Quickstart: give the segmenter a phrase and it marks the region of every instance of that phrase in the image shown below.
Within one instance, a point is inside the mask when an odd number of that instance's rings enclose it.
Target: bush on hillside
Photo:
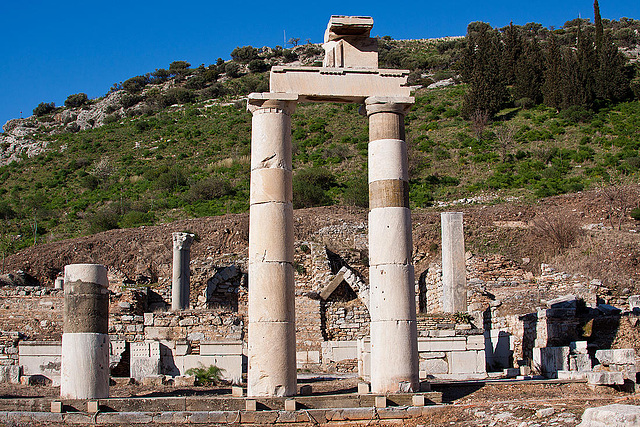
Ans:
[[[334,175],[325,169],[314,168],[300,170],[293,178],[293,204],[295,209],[309,207],[331,205],[332,199],[328,191],[335,183]]]
[[[269,69],[269,65],[264,61],[261,59],[253,59],[248,65],[248,69],[253,73],[258,73],[267,71]]]
[[[229,194],[232,192],[233,188],[231,184],[228,180],[218,176],[213,176],[199,181],[191,185],[186,197],[187,200],[192,203],[199,200],[212,200]]]
[[[65,101],[64,105],[69,108],[75,108],[79,107],[88,103],[88,98],[87,94],[83,93],[79,93],[75,94],[69,95]]]
[[[183,104],[190,103],[195,101],[195,94],[191,91],[185,88],[181,87],[175,87],[167,90],[163,98],[163,102],[165,106],[177,104]]]
[[[43,116],[52,112],[56,109],[55,104],[54,102],[47,103],[43,102],[42,102],[33,110],[33,114],[38,117],[39,117]]]
[[[144,76],[136,76],[129,79],[122,83],[123,89],[130,93],[137,93],[143,90],[147,83],[148,83],[148,79]]]
[[[185,61],[175,61],[170,64],[168,72],[173,76],[178,75],[183,75],[187,73],[189,68],[191,64]]]
[[[231,53],[232,59],[238,62],[243,63],[248,63],[253,60],[258,58],[258,49],[251,46],[246,46],[242,47],[238,47],[234,49]]]
[[[230,62],[225,65],[224,70],[228,77],[235,78],[240,76],[240,68],[238,64],[233,62]]]

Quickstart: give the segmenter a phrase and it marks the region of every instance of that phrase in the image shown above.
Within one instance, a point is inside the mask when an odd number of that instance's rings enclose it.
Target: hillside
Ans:
[[[41,103],[33,117],[8,121],[0,138],[0,209],[2,254],[8,254],[32,245],[110,230],[247,211],[248,203],[251,116],[245,109],[243,98],[249,92],[267,90],[268,68],[275,64],[318,65],[323,51],[318,45],[306,44],[291,49],[242,47],[232,51],[232,60],[192,68],[184,60],[113,86],[112,91],[99,100],[86,100],[79,94],[70,95],[66,108]],[[519,106],[507,101],[493,120],[480,126],[462,118],[462,106],[468,87],[457,75],[466,39],[394,41],[387,37],[380,39],[380,67],[412,69],[410,82],[415,85],[416,104],[406,119],[410,164],[410,195],[412,206],[418,208],[461,199],[498,203],[515,198],[525,201],[597,187],[603,183],[636,184],[640,165],[640,103],[637,99],[601,105],[596,109],[573,108],[559,111],[544,105]],[[337,204],[362,207],[367,205],[366,174],[368,130],[366,120],[357,114],[358,105],[340,104],[300,104],[293,117],[294,165],[294,192],[295,208]],[[607,21],[607,30],[631,60],[638,59],[638,20]],[[579,28],[575,20],[552,32],[564,46],[570,46]],[[552,33],[536,23],[522,29],[544,41]],[[638,204],[627,200],[624,209],[625,216]]]

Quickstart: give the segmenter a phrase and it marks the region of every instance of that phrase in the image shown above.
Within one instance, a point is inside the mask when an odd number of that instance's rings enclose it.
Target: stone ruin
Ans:
[[[421,381],[432,379],[481,379],[497,375],[531,378],[537,375],[562,379],[585,379],[592,385],[636,382],[635,353],[632,349],[598,349],[577,338],[585,319],[619,315],[614,308],[597,302],[597,286],[585,279],[566,277],[543,266],[542,276],[535,278],[548,308],[528,307],[524,301],[516,314],[501,311],[502,299],[518,300],[519,293],[535,279],[501,258],[480,260],[465,252],[462,212],[442,212],[442,264],[429,267],[415,282],[408,191],[407,152],[404,131],[404,115],[413,102],[406,84],[407,71],[377,69],[376,39],[369,37],[372,18],[333,16],[325,33],[325,59],[322,67],[273,67],[269,92],[249,95],[248,109],[253,113],[249,250],[247,260],[216,268],[199,293],[191,296],[190,270],[201,268],[189,261],[193,234],[173,233],[173,272],[171,289],[133,290],[130,299],[109,305],[107,268],[96,265],[70,265],[65,268],[64,283],[57,279],[53,290],[32,289],[32,310],[47,308],[48,324],[63,323],[62,342],[20,342],[20,334],[8,335],[2,348],[0,376],[9,382],[46,380],[61,385],[61,397],[86,399],[108,397],[109,373],[142,381],[190,381],[183,376],[190,367],[215,365],[224,369],[225,378],[239,384],[246,373],[248,396],[289,396],[297,394],[297,368],[325,371],[358,372],[376,394],[420,391]],[[369,251],[368,279],[318,242],[307,242],[306,266],[310,280],[294,283],[294,239],[292,197],[291,114],[298,102],[359,102],[370,123],[369,166],[370,211],[368,225],[356,231],[358,243]]]

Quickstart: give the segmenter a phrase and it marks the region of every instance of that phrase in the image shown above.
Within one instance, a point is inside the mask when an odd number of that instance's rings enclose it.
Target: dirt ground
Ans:
[[[575,426],[579,424],[582,414],[586,408],[609,405],[615,403],[635,405],[640,404],[640,393],[632,393],[609,387],[590,388],[584,383],[561,383],[548,381],[536,382],[495,381],[485,382],[432,383],[433,390],[443,393],[443,404],[431,407],[429,414],[419,418],[400,421],[371,420],[367,422],[355,422],[348,425],[377,425],[381,426],[394,425],[443,427],[448,426],[512,426],[521,427],[556,426]],[[171,386],[152,387],[139,385],[116,385],[111,387],[111,397],[118,397],[209,396],[229,394],[231,390],[226,386],[196,387],[179,390]],[[56,398],[59,392],[59,387],[29,386],[0,384],[0,399],[27,397]],[[358,378],[329,379],[314,379],[313,386],[314,393],[323,393],[332,392],[338,393],[353,392],[357,385]]]

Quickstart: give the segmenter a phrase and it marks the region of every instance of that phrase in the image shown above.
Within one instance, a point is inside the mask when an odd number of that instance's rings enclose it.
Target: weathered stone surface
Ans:
[[[448,313],[467,312],[467,297],[466,274],[463,223],[463,214],[460,212],[442,212],[441,217],[442,241],[442,274],[443,292],[442,303],[443,311]]]
[[[423,360],[419,362],[419,367],[421,371],[426,371],[427,375],[442,374],[447,374],[449,371],[449,366],[447,362],[443,359],[426,359],[428,360]]]
[[[549,378],[553,378],[557,375],[557,371],[562,370],[569,370],[569,357],[570,351],[569,347],[547,347],[539,348],[537,347],[533,349],[533,358],[534,366],[539,369],[542,374]]]
[[[598,385],[620,385],[624,384],[624,377],[622,372],[601,371],[599,372],[587,372],[587,379],[589,384]]]
[[[583,414],[582,421],[578,426],[581,427],[617,427],[640,426],[640,406],[616,404],[593,408],[587,408]]]
[[[625,365],[623,364],[635,365],[636,362],[635,351],[634,349],[606,349],[604,350],[598,350],[595,352],[595,356],[599,363],[606,366],[611,365]]]

